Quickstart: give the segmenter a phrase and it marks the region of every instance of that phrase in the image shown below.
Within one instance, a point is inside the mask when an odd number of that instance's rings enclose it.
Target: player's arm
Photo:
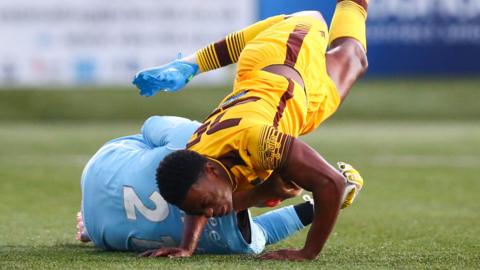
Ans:
[[[367,70],[368,64],[366,53],[366,28],[365,23],[367,15],[368,0],[338,0],[334,16],[331,23],[330,32],[330,39],[329,50],[326,55],[326,62],[328,74],[335,84],[340,94],[342,102],[348,94],[352,86]]]
[[[203,230],[208,220],[208,218],[202,215],[197,216],[187,215],[186,214],[184,222],[184,230],[181,245],[178,247],[168,247],[152,250],[147,251],[141,254],[141,256],[146,257],[190,257],[194,252],[197,246],[201,236]]]
[[[297,139],[293,139],[285,162],[281,167],[280,172],[283,178],[292,180],[301,187],[312,192],[313,198],[315,202],[313,223],[307,236],[304,247],[299,250],[280,250],[267,253],[261,257],[267,259],[292,260],[304,260],[316,258],[322,249],[335,224],[342,203],[343,195],[345,188],[345,178],[333,167],[326,161],[314,150],[304,143]]]
[[[195,53],[162,66],[146,69],[139,72],[135,75],[133,82],[140,90],[140,94],[146,96],[150,96],[161,90],[172,92],[179,90],[185,86],[195,75],[229,65],[237,62],[240,55],[247,43],[254,38],[261,32],[273,25],[285,19],[285,15],[278,15],[263,20],[249,26],[239,31],[228,34],[225,38],[210,44],[200,49]]]

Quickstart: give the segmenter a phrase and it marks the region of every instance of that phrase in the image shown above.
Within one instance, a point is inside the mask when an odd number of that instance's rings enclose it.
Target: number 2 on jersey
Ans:
[[[151,209],[145,206],[138,196],[133,188],[129,186],[124,186],[123,189],[124,201],[124,205],[126,213],[127,219],[133,220],[137,220],[136,213],[137,210],[140,213],[148,220],[152,222],[160,222],[164,220],[168,217],[169,213],[169,209],[168,204],[158,192],[156,191],[151,194],[149,198],[155,206],[155,208]]]

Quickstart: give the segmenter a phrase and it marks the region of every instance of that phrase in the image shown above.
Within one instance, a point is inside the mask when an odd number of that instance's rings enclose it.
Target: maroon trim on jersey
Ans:
[[[216,123],[212,124],[211,128],[205,133],[208,135],[209,135],[224,129],[232,127],[239,125],[240,122],[242,118],[231,118],[233,119],[229,119]]]
[[[196,138],[187,144],[186,147],[188,149],[192,146],[198,143],[201,139],[201,137],[206,130],[207,130],[208,126],[210,123],[210,121],[203,123],[197,130],[193,133],[197,135]]]
[[[286,138],[285,134],[281,134],[279,137],[278,135],[277,142],[280,143],[281,147],[279,152],[282,153],[283,153],[285,149],[285,145],[287,137]]]
[[[208,69],[206,70],[211,70],[215,69],[216,65],[216,64],[215,60],[214,62],[215,56],[213,52],[215,48],[213,48],[215,47],[211,44],[206,47],[200,50],[199,55],[199,57],[203,58],[205,66]]]
[[[227,39],[229,42],[231,49],[233,49],[232,56],[234,61],[237,61],[245,45],[244,42],[244,36],[243,32],[235,32],[227,37]]]
[[[217,114],[222,111],[232,107],[236,105],[245,104],[245,103],[254,102],[260,99],[261,98],[257,97],[251,96],[252,97],[240,98],[221,107],[213,111],[205,120],[207,120],[211,118],[213,116]]]
[[[277,111],[274,118],[273,122],[273,126],[277,129],[280,120],[283,115],[284,109],[285,111],[286,104],[289,99],[293,98],[294,94],[293,95],[294,87],[294,83],[291,79],[287,78],[288,82],[288,85],[287,89],[281,97],[280,100],[279,104],[277,107]]]
[[[293,142],[293,137],[289,135],[285,134],[282,133],[280,137],[282,138],[280,139],[282,147],[280,151],[281,155],[281,159],[277,168],[278,169],[282,168],[286,162],[289,155],[290,150],[292,142]]]
[[[221,67],[226,66],[233,63],[232,59],[230,57],[228,50],[227,43],[226,39],[224,39],[220,41],[215,43],[214,45],[215,51],[216,53]]]
[[[221,119],[225,114],[225,112],[221,113],[223,114],[218,115],[214,121],[210,126],[206,132],[207,135],[210,135],[221,130],[232,127],[237,126],[240,122],[242,118],[233,118],[220,121]]]
[[[294,30],[290,34],[286,44],[286,58],[284,64],[287,65],[292,66],[292,68],[296,64],[299,53],[305,37],[308,33],[311,26],[305,25],[300,24],[295,26]]]
[[[221,107],[222,110],[225,110],[234,106],[244,104],[246,103],[258,101],[260,98],[261,97],[252,96],[251,97],[241,98],[238,99],[226,105]]]
[[[343,1],[351,1],[359,5],[366,11],[368,11],[368,2],[365,0],[337,0],[337,3],[339,3]]]

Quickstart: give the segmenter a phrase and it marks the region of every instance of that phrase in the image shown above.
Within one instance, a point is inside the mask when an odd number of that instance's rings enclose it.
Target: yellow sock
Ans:
[[[237,62],[239,56],[246,44],[264,30],[277,23],[284,20],[285,16],[283,15],[273,16],[262,21],[260,21],[241,30],[230,34],[224,39],[214,43],[210,44],[196,52],[197,61],[200,71],[203,72],[219,68]]]
[[[349,37],[353,38],[357,40],[361,43],[365,50],[367,49],[366,34],[366,27],[365,23],[367,18],[367,14],[368,0],[337,0],[337,4],[330,28],[330,44],[335,40],[339,38],[345,37]]]

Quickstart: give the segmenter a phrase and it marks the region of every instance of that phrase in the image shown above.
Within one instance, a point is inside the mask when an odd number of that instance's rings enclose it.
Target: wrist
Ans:
[[[187,252],[191,255],[195,251],[196,245],[197,244],[191,243],[184,243],[182,240],[181,246],[180,244],[179,248]]]
[[[307,247],[304,247],[304,248],[300,250],[300,252],[304,258],[311,260],[316,259],[317,257],[319,252],[317,252],[314,250]]]

